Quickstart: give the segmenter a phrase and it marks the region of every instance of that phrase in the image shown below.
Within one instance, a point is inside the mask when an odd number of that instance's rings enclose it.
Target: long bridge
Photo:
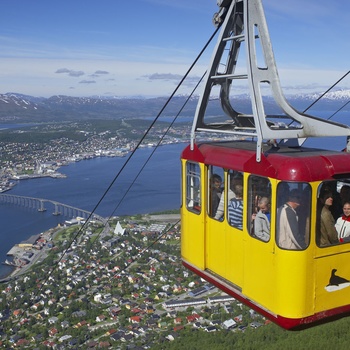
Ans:
[[[101,216],[94,214],[91,216],[91,212],[52,200],[40,198],[29,197],[16,195],[6,194],[0,194],[0,203],[5,203],[22,206],[28,208],[36,209],[39,212],[43,212],[47,211],[49,206],[52,208],[52,215],[62,215],[68,217],[81,217],[85,219],[92,217],[89,219],[99,221],[105,224],[107,220]]]

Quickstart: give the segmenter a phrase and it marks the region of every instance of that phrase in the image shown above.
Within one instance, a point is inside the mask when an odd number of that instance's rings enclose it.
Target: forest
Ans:
[[[300,350],[303,349],[307,350],[320,349],[326,350],[331,349],[349,349],[350,339],[350,317],[345,317],[341,319],[307,329],[298,331],[287,331],[274,324],[270,324],[256,329],[247,328],[244,332],[238,331],[224,331],[208,333],[198,330],[190,330],[182,331],[180,337],[174,336],[175,340],[152,347],[152,350],[179,350],[183,349],[190,350],[199,350],[203,349],[220,350],[245,349],[253,350],[257,349],[262,350],[296,349]]]

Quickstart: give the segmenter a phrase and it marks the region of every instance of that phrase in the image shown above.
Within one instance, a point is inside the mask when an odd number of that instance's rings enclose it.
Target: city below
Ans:
[[[209,332],[221,331],[244,332],[248,326],[251,330],[268,323],[265,319],[226,294],[184,269],[180,257],[180,233],[179,214],[164,214],[160,215],[138,215],[134,217],[114,217],[107,225],[94,221],[73,221],[31,237],[12,248],[8,254],[16,257],[17,266],[11,274],[2,281],[1,294],[0,333],[3,345],[34,347],[43,345],[56,349],[79,346],[87,349],[96,347],[117,348],[133,343],[143,349],[152,348],[158,343],[173,341],[186,329]]]
[[[17,181],[43,177],[61,178],[66,176],[57,170],[61,167],[67,165],[73,162],[101,157],[124,157],[134,150],[138,143],[138,139],[141,138],[143,131],[136,127],[135,128],[125,122],[122,122],[129,130],[124,134],[119,130],[113,133],[107,129],[98,133],[95,131],[86,131],[79,129],[77,123],[72,123],[72,125],[63,124],[57,124],[40,126],[40,132],[48,134],[53,133],[63,128],[69,133],[74,129],[75,137],[83,138],[76,140],[64,136],[57,139],[50,140],[44,143],[40,140],[29,143],[15,141],[15,137],[13,142],[5,142],[0,140],[0,193],[8,191],[15,186]],[[177,128],[173,128],[173,132],[171,136],[166,136],[162,141],[162,145],[184,142],[188,126],[182,126]],[[150,139],[138,146],[139,148],[152,147],[156,146],[159,139],[164,129],[162,128],[153,134]],[[12,133],[14,136],[33,132],[31,128],[24,128],[23,130],[17,131],[2,131],[2,133]],[[34,129],[38,129],[38,125]]]
[[[125,348],[131,344],[143,349],[174,340],[188,329],[207,332],[213,332],[222,330],[243,333],[247,328],[254,329],[268,322],[253,311],[185,269],[182,265],[180,255],[180,231],[179,214],[147,215],[112,217],[107,223],[79,218],[64,221],[59,225],[18,243],[8,251],[9,258],[2,262],[14,268],[13,272],[2,280],[0,304],[0,327],[1,345],[32,348],[43,346],[56,349],[77,348]],[[90,133],[83,141],[77,142],[64,138],[44,144],[33,144],[8,143],[6,148],[2,142],[2,191],[10,190],[17,182],[40,177],[62,177],[59,167],[85,159],[100,157],[124,157],[136,147],[136,140],[115,137],[108,132]],[[180,126],[162,141],[162,145],[186,142],[187,126]],[[141,147],[154,147],[159,137],[158,133]],[[136,129],[131,128],[132,133],[140,134]]]

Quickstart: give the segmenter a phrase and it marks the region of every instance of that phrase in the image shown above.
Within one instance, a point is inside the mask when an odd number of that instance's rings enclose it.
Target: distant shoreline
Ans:
[[[180,220],[180,213],[171,213],[171,210],[170,213],[161,213],[163,212],[148,214],[142,214],[142,220],[150,220],[162,222],[176,222]],[[13,267],[13,270],[9,274],[5,276],[0,279],[0,283],[5,283],[11,280],[16,278],[18,274],[19,274],[23,271],[27,272],[37,261],[45,252],[42,250],[40,250],[35,257],[35,261],[30,260],[28,264],[22,267]],[[51,228],[40,234],[43,236],[51,236],[52,231],[57,228]],[[130,217],[133,215],[128,215],[126,217]],[[17,243],[14,247],[19,245]],[[178,209],[174,209],[175,212]],[[56,231],[52,234],[57,233]]]
[[[67,178],[59,181],[44,178],[35,180],[33,184],[29,181],[18,182],[18,186],[6,194],[20,195],[32,198],[34,193],[39,198],[45,198],[43,193],[51,193],[53,198],[60,203],[65,203],[64,198],[75,207],[79,207],[79,203],[87,207],[87,203],[94,203],[98,199],[98,193],[105,190],[110,183],[110,173],[123,164],[125,159],[121,158],[112,160],[108,157],[100,157],[77,165],[69,166],[63,172],[67,174]],[[137,195],[138,200],[134,203],[133,197],[127,199],[118,211],[118,217],[160,213],[168,214],[171,209],[178,210],[180,203],[178,192],[179,175],[178,168],[180,167],[179,162],[172,162],[173,156],[177,157],[184,147],[184,142],[174,144],[164,145],[157,154],[157,158],[151,169],[145,169],[143,189]],[[25,212],[18,217],[16,208],[8,207],[3,213],[4,220],[8,219],[4,229],[11,235],[10,241],[4,238],[1,262],[5,261],[7,252],[16,244],[25,240],[30,236],[47,230],[61,223],[62,219],[50,215],[51,211],[41,214],[43,219],[39,218],[34,214]],[[97,210],[102,217],[108,217],[111,206],[115,205],[113,198],[107,198]],[[21,269],[3,265],[0,278],[5,279],[20,273]],[[153,149],[145,149],[136,153],[134,158],[142,161]],[[130,172],[138,171],[138,165],[133,160],[130,164]],[[155,172],[161,177],[156,186],[156,193],[154,193],[155,185],[153,177]],[[152,203],[146,204],[150,193],[152,193]],[[116,188],[116,193],[122,193],[123,189]],[[168,190],[169,181],[173,184],[172,189]],[[68,212],[63,212],[64,216],[73,216]],[[79,193],[79,196],[72,196],[71,193]],[[100,168],[104,169],[101,174]],[[27,227],[28,223],[32,226]]]

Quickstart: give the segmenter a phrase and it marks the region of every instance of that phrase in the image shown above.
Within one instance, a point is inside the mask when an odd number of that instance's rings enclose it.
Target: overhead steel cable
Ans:
[[[308,110],[322,98],[330,91],[350,73],[350,70],[346,73],[337,81],[322,94],[310,105],[302,112],[304,113]]]
[[[350,100],[348,101],[342,106],[337,110],[329,117],[326,119],[329,120],[335,115],[348,105],[350,102]]]
[[[206,74],[206,71],[199,80],[188,97],[187,98],[178,112],[169,125],[156,145],[153,149],[151,153],[145,161],[143,165],[136,175],[121,199],[110,215],[107,221],[108,222],[112,217],[119,207],[127,195],[146,166],[151,159],[155,152],[158,148],[169,131],[183,110],[203,79]],[[132,260],[123,270],[124,271],[133,263],[142,257],[143,253],[157,242],[174,227],[181,221],[179,220],[174,224],[166,231],[161,233],[148,247],[143,249],[137,256],[137,258]],[[102,232],[102,231],[97,235],[97,239]],[[94,242],[98,241],[96,239]]]
[[[164,236],[176,226],[180,221],[180,219],[177,221],[168,228],[165,232],[161,232],[155,240],[150,243],[147,247],[143,248],[141,252],[139,252],[136,256],[136,258],[132,258],[130,262],[117,274],[119,274],[126,271],[131,265],[139,260],[147,250],[148,250],[155,244]]]
[[[45,285],[48,280],[59,264],[76,239],[78,238],[89,221],[93,216],[98,207],[106,196],[112,187],[134,155],[163,112],[193,68],[219,30],[220,26],[218,26],[207,42],[204,46],[191,65],[176,87],[163,106],[144,134],[139,141],[122,166],[97,203],[84,223],[78,231],[71,239],[67,247],[63,252],[60,257],[55,263],[53,267],[49,272],[46,278],[43,282],[41,286]],[[113,214],[120,204],[119,202],[117,206],[114,210]],[[40,293],[41,289],[40,287],[37,293]],[[203,75],[200,81],[203,79]],[[198,83],[196,87],[200,84]],[[124,194],[123,198],[126,196]],[[107,222],[108,225],[108,219]]]
[[[183,110],[203,79],[206,74],[206,71],[199,80],[196,85],[193,89],[172,121],[169,125],[156,145],[153,149],[150,155],[148,156],[143,165],[136,175],[121,199],[120,199],[118,203],[108,218],[106,224],[108,223],[123,201],[131,189],[142,172],[160,145],[164,138],[167,134]],[[161,233],[148,247],[144,248],[141,252],[137,254],[137,258],[133,259],[126,267],[124,267],[122,271],[127,270],[130,265],[140,259],[145,251],[151,247],[156,243],[166,234],[180,222],[180,219],[174,224],[166,231]],[[97,236],[91,246],[95,243],[102,232],[102,230]]]
[[[304,113],[320,100],[323,97],[330,91],[350,73],[350,70],[346,73],[337,81],[322,94],[310,105],[302,112]],[[340,111],[347,105],[348,105],[350,101],[349,101],[346,103],[325,120],[329,120]],[[306,142],[307,138],[303,140],[300,145],[301,146]]]
[[[206,73],[207,72],[205,72],[197,83],[193,90],[192,91],[183,104],[179,111],[173,119],[155,146],[150,154],[145,161],[143,165],[136,175],[131,183],[118,203],[109,217],[108,222],[117,210],[129,192],[144,169],[158,148],[161,144],[164,138],[172,127],[180,114],[183,110],[203,79]]]
[[[344,79],[350,72],[350,70],[347,72],[332,85],[323,93],[314,101],[305,109],[304,109],[302,113],[305,113],[320,100],[330,91]],[[330,116],[330,117],[326,119],[329,120],[337,113],[348,104],[347,102],[344,106]],[[300,146],[304,144],[307,139],[308,138],[305,138],[300,145]],[[294,123],[294,120],[293,120],[287,125],[289,126]],[[282,141],[281,139],[278,143],[280,144]]]

